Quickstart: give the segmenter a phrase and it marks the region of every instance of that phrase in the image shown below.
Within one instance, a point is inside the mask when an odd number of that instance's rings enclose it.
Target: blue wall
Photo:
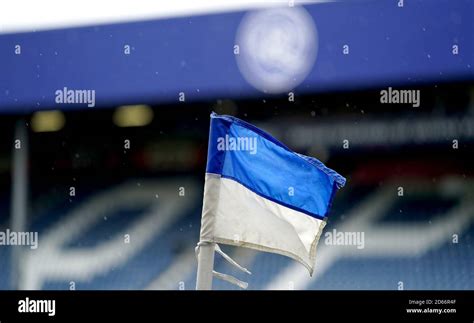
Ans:
[[[37,32],[0,35],[0,112],[31,111],[54,107],[55,90],[65,87],[76,89],[95,89],[97,106],[130,103],[152,102],[156,103],[177,102],[178,92],[185,91],[187,101],[221,98],[253,97],[262,95],[244,80],[238,69],[233,52],[236,31],[245,12],[221,14]],[[474,79],[474,21],[474,0],[405,0],[404,8],[398,8],[396,0],[378,0],[329,3],[306,6],[318,27],[319,41],[318,57],[312,71],[295,92],[304,93],[331,90],[345,90],[402,84],[407,85],[423,83]],[[132,55],[123,55],[124,44],[132,46]],[[350,45],[350,55],[342,55],[343,44]],[[452,55],[452,44],[459,44],[459,55]],[[21,55],[15,55],[15,44],[21,45]],[[76,108],[70,105],[63,108]]]

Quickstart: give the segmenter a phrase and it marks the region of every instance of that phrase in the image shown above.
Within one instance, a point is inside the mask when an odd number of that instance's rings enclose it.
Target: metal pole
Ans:
[[[28,135],[25,120],[19,120],[16,125],[15,131],[14,144],[12,156],[12,173],[11,184],[12,182],[11,213],[10,224],[12,232],[24,232],[26,228],[27,212],[28,180]],[[13,289],[21,289],[22,276],[21,272],[23,268],[21,265],[23,251],[21,246],[12,246],[12,265],[11,280]]]
[[[215,243],[208,242],[210,243],[204,243],[199,246],[198,262],[197,275],[196,290],[211,290],[212,288],[213,273],[214,261],[214,257]]]

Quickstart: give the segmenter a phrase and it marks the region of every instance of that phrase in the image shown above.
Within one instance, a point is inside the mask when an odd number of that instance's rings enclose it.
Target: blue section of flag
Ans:
[[[206,173],[213,173],[236,181],[262,197],[317,218],[323,218],[328,214],[332,199],[336,190],[344,186],[346,179],[335,171],[327,167],[317,159],[296,153],[264,131],[246,122],[231,116],[222,116],[212,113],[211,118],[207,167]]]

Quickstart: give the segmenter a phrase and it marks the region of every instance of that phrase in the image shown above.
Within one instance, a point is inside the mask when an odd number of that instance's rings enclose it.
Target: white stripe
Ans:
[[[221,178],[217,175],[206,174],[206,186],[219,187],[219,196],[203,196],[206,202],[212,201],[212,205],[208,205],[211,212],[207,212],[203,217],[214,217],[214,227],[213,238],[217,242],[281,254],[292,258],[302,263],[312,273],[314,266],[315,253],[318,240],[325,222],[266,199],[233,180]]]
[[[41,289],[44,282],[50,280],[69,280],[77,282],[89,281],[98,275],[109,272],[113,268],[121,266],[137,254],[154,238],[174,223],[192,207],[192,203],[187,203],[177,197],[177,187],[182,186],[186,187],[186,200],[192,200],[197,189],[192,181],[141,181],[139,187],[134,181],[93,196],[81,204],[64,218],[57,222],[40,236],[39,246],[38,250],[26,250],[23,266],[26,275],[21,289]],[[103,219],[105,215],[113,216],[118,214],[117,210],[123,209],[130,206],[139,207],[145,206],[150,208],[146,214],[139,217],[124,230],[114,233],[110,238],[96,246],[88,248],[76,248],[69,250],[64,248],[69,242],[84,234],[92,227]],[[130,244],[124,244],[124,234],[130,234]],[[158,192],[159,200],[155,199]]]
[[[341,247],[328,246],[323,244],[318,252],[318,265],[313,277],[309,279],[303,269],[293,265],[288,267],[268,284],[264,289],[287,289],[288,284],[291,280],[293,289],[307,289],[315,280],[320,279],[325,272],[336,262],[344,258],[369,258],[406,257],[419,257],[439,247],[444,243],[452,241],[452,234],[460,235],[468,229],[474,218],[473,182],[448,177],[435,186],[430,182],[398,182],[390,183],[365,199],[346,215],[347,220],[336,226],[339,232],[366,232],[365,247],[360,250],[345,246]],[[428,225],[423,221],[403,225],[397,224],[377,224],[378,220],[387,213],[395,201],[396,187],[410,187],[411,196],[423,196],[429,192],[443,196],[460,196],[459,204],[445,213],[438,216]]]
[[[161,18],[178,17],[253,9],[270,7],[278,5],[283,6],[288,6],[289,0],[275,0],[271,1],[253,0],[203,0],[199,1],[187,0],[164,1],[122,0],[116,0],[112,3],[108,1],[85,0],[77,1],[45,0],[41,1],[23,0],[3,1],[0,11],[0,33],[53,29],[72,27],[104,24]],[[310,1],[293,1],[298,4],[309,3],[329,2],[333,0],[314,0]]]
[[[186,251],[177,256],[172,264],[162,273],[145,288],[147,290],[163,290],[190,289],[194,289],[194,286],[186,286],[185,283],[186,279],[191,275],[196,275],[196,256],[192,246],[189,246],[189,250]]]

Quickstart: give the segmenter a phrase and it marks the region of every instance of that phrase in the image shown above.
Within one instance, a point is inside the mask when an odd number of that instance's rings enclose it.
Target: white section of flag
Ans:
[[[292,258],[303,264],[312,275],[314,269],[316,249],[325,221],[315,218],[272,201],[257,194],[232,179],[223,178],[219,175],[213,174],[206,174],[206,179],[204,197],[204,205],[202,219],[201,240],[250,248],[284,255]]]

